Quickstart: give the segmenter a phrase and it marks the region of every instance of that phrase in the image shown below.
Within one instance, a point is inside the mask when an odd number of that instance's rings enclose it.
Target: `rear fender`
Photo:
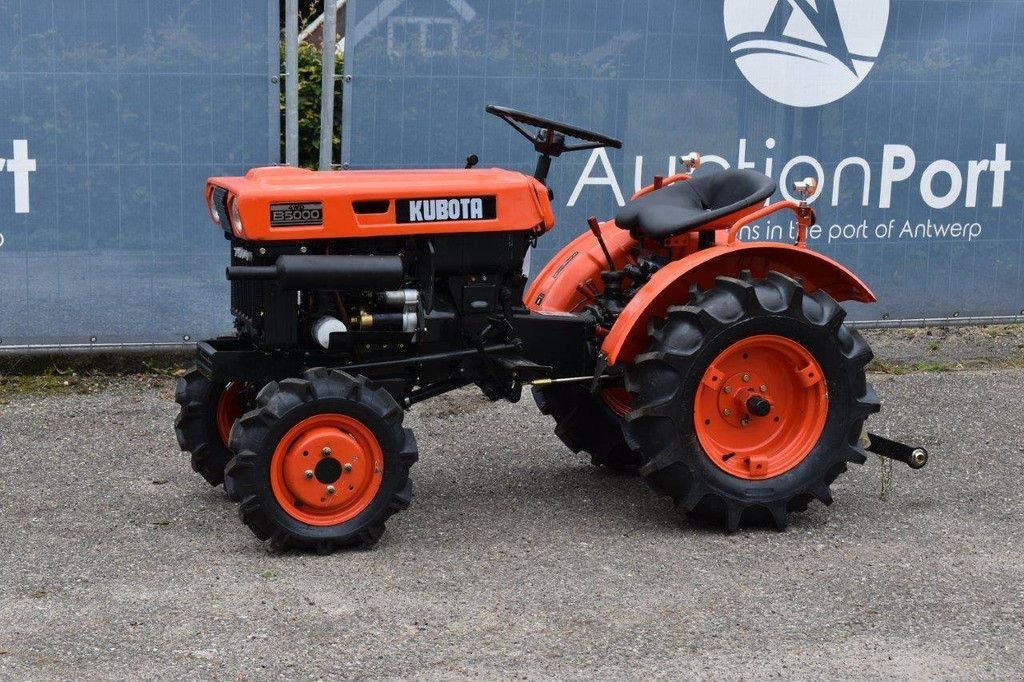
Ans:
[[[609,365],[631,361],[646,349],[648,340],[648,323],[652,317],[662,317],[670,306],[686,304],[690,297],[689,288],[695,284],[705,288],[713,287],[716,276],[738,277],[743,270],[750,270],[755,277],[764,277],[771,270],[803,280],[804,287],[809,293],[821,289],[838,301],[876,302],[875,296],[865,283],[841,264],[823,255],[802,247],[768,242],[749,242],[716,246],[702,250],[662,267],[632,299],[620,315],[603,343],[601,351]]]
[[[599,291],[603,291],[604,286],[599,273],[607,269],[607,263],[597,239],[589,231],[580,235],[556,254],[540,272],[525,296],[524,302],[528,308],[536,312],[580,312],[593,298],[581,292],[588,288],[588,282]],[[632,252],[637,243],[627,231],[619,228],[611,220],[600,224],[601,233],[616,266],[619,270],[632,259]]]

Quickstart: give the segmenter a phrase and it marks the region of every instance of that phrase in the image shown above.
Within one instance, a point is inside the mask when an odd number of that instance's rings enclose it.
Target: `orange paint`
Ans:
[[[621,417],[626,417],[633,411],[632,402],[632,397],[626,389],[622,387],[603,389],[600,394],[601,398],[607,407]]]
[[[501,169],[453,169],[354,171],[318,171],[289,167],[264,167],[251,170],[243,177],[215,177],[208,180],[207,195],[217,186],[229,191],[228,202],[237,205],[243,228],[239,237],[254,241],[381,237],[432,234],[531,230],[541,234],[556,224],[546,187],[530,176]],[[396,201],[408,199],[462,198],[467,197],[496,197],[496,218],[490,219],[398,223],[396,215]],[[302,204],[309,202],[322,202],[322,225],[271,227],[271,204]],[[380,207],[378,212],[356,211],[356,202],[366,202],[363,206]],[[221,225],[222,229],[231,230],[231,225]]]
[[[740,230],[750,224],[783,210],[791,210],[797,218],[798,234],[796,246],[806,248],[808,231],[815,222],[815,215],[813,209],[794,201],[784,201],[775,203],[741,217],[735,221],[729,229],[726,236],[726,244],[732,246],[736,244]]]
[[[689,287],[695,283],[707,289],[713,287],[715,278],[720,275],[737,277],[746,268],[756,277],[764,277],[770,271],[801,278],[805,289],[811,293],[821,288],[838,301],[875,302],[875,296],[863,281],[838,262],[806,248],[770,242],[740,242],[731,246],[719,245],[698,251],[664,266],[651,279],[630,301],[603,342],[601,352],[607,357],[609,365],[630,361],[647,347],[647,324],[651,318],[663,316],[669,306],[685,304],[690,298]]]
[[[689,173],[679,173],[667,177],[655,176],[654,182],[650,185],[644,186],[630,197],[630,201],[634,200],[652,192],[674,183],[688,181],[691,176]]]
[[[301,522],[314,526],[332,526],[351,520],[367,508],[376,496],[383,480],[384,456],[378,440],[367,426],[355,418],[341,414],[320,414],[306,419],[292,427],[278,443],[270,463],[270,481],[275,500],[288,515]]]
[[[580,312],[593,298],[586,294],[588,282],[597,293],[603,291],[604,285],[599,273],[607,268],[607,263],[596,237],[587,230],[559,251],[539,273],[523,299],[529,309],[539,312]],[[631,260],[632,251],[638,245],[627,231],[619,229],[612,220],[600,224],[600,231],[617,268],[621,268]]]
[[[216,411],[216,421],[218,432],[223,444],[227,447],[229,440],[230,432],[235,422],[242,414],[240,395],[246,386],[243,382],[231,382],[224,387],[218,400]]]
[[[706,370],[696,392],[693,415],[696,433],[705,455],[719,468],[733,476],[748,480],[768,479],[786,473],[799,465],[811,452],[821,436],[827,416],[829,400],[826,381],[820,366],[812,354],[796,341],[777,335],[758,335],[735,343],[719,354]],[[760,416],[749,408],[752,400],[771,405],[768,413]]]

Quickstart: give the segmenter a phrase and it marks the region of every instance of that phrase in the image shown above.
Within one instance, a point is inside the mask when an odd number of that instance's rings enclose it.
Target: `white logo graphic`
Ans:
[[[850,93],[867,77],[880,53],[888,25],[890,0],[724,0],[725,28],[730,51],[744,77],[764,95],[780,103],[796,107],[822,106],[840,99]]]

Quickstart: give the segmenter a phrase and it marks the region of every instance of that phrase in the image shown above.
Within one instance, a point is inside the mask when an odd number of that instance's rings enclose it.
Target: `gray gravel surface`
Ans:
[[[991,365],[999,366],[1024,364],[1024,325],[1000,325],[976,327],[939,327],[866,330],[862,332],[872,347],[878,359],[884,364],[941,365],[953,367],[975,367]]]
[[[880,500],[881,466],[875,459],[838,480],[831,509],[815,504],[783,533],[758,528],[727,536],[677,519],[668,504],[635,479],[605,474],[565,451],[531,401],[491,405],[467,390],[421,405],[406,417],[419,437],[421,460],[413,469],[417,495],[411,508],[393,518],[383,541],[375,550],[325,556],[271,553],[238,520],[234,505],[192,473],[174,441],[172,387],[124,380],[92,395],[16,396],[0,407],[0,679],[273,678],[715,678],[1017,678],[1024,667],[1024,506],[1020,398],[1024,370],[1003,370],[873,377],[887,408],[872,424],[880,432],[926,444],[934,455],[925,471],[895,468],[889,498]]]

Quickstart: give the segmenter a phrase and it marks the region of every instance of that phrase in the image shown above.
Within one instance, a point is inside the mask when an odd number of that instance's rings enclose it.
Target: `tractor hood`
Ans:
[[[554,218],[546,187],[530,176],[502,169],[318,171],[288,167],[263,167],[250,170],[244,177],[215,177],[208,179],[206,196],[213,221],[240,238],[257,241],[377,237],[451,233],[533,230],[539,234],[554,227]]]

